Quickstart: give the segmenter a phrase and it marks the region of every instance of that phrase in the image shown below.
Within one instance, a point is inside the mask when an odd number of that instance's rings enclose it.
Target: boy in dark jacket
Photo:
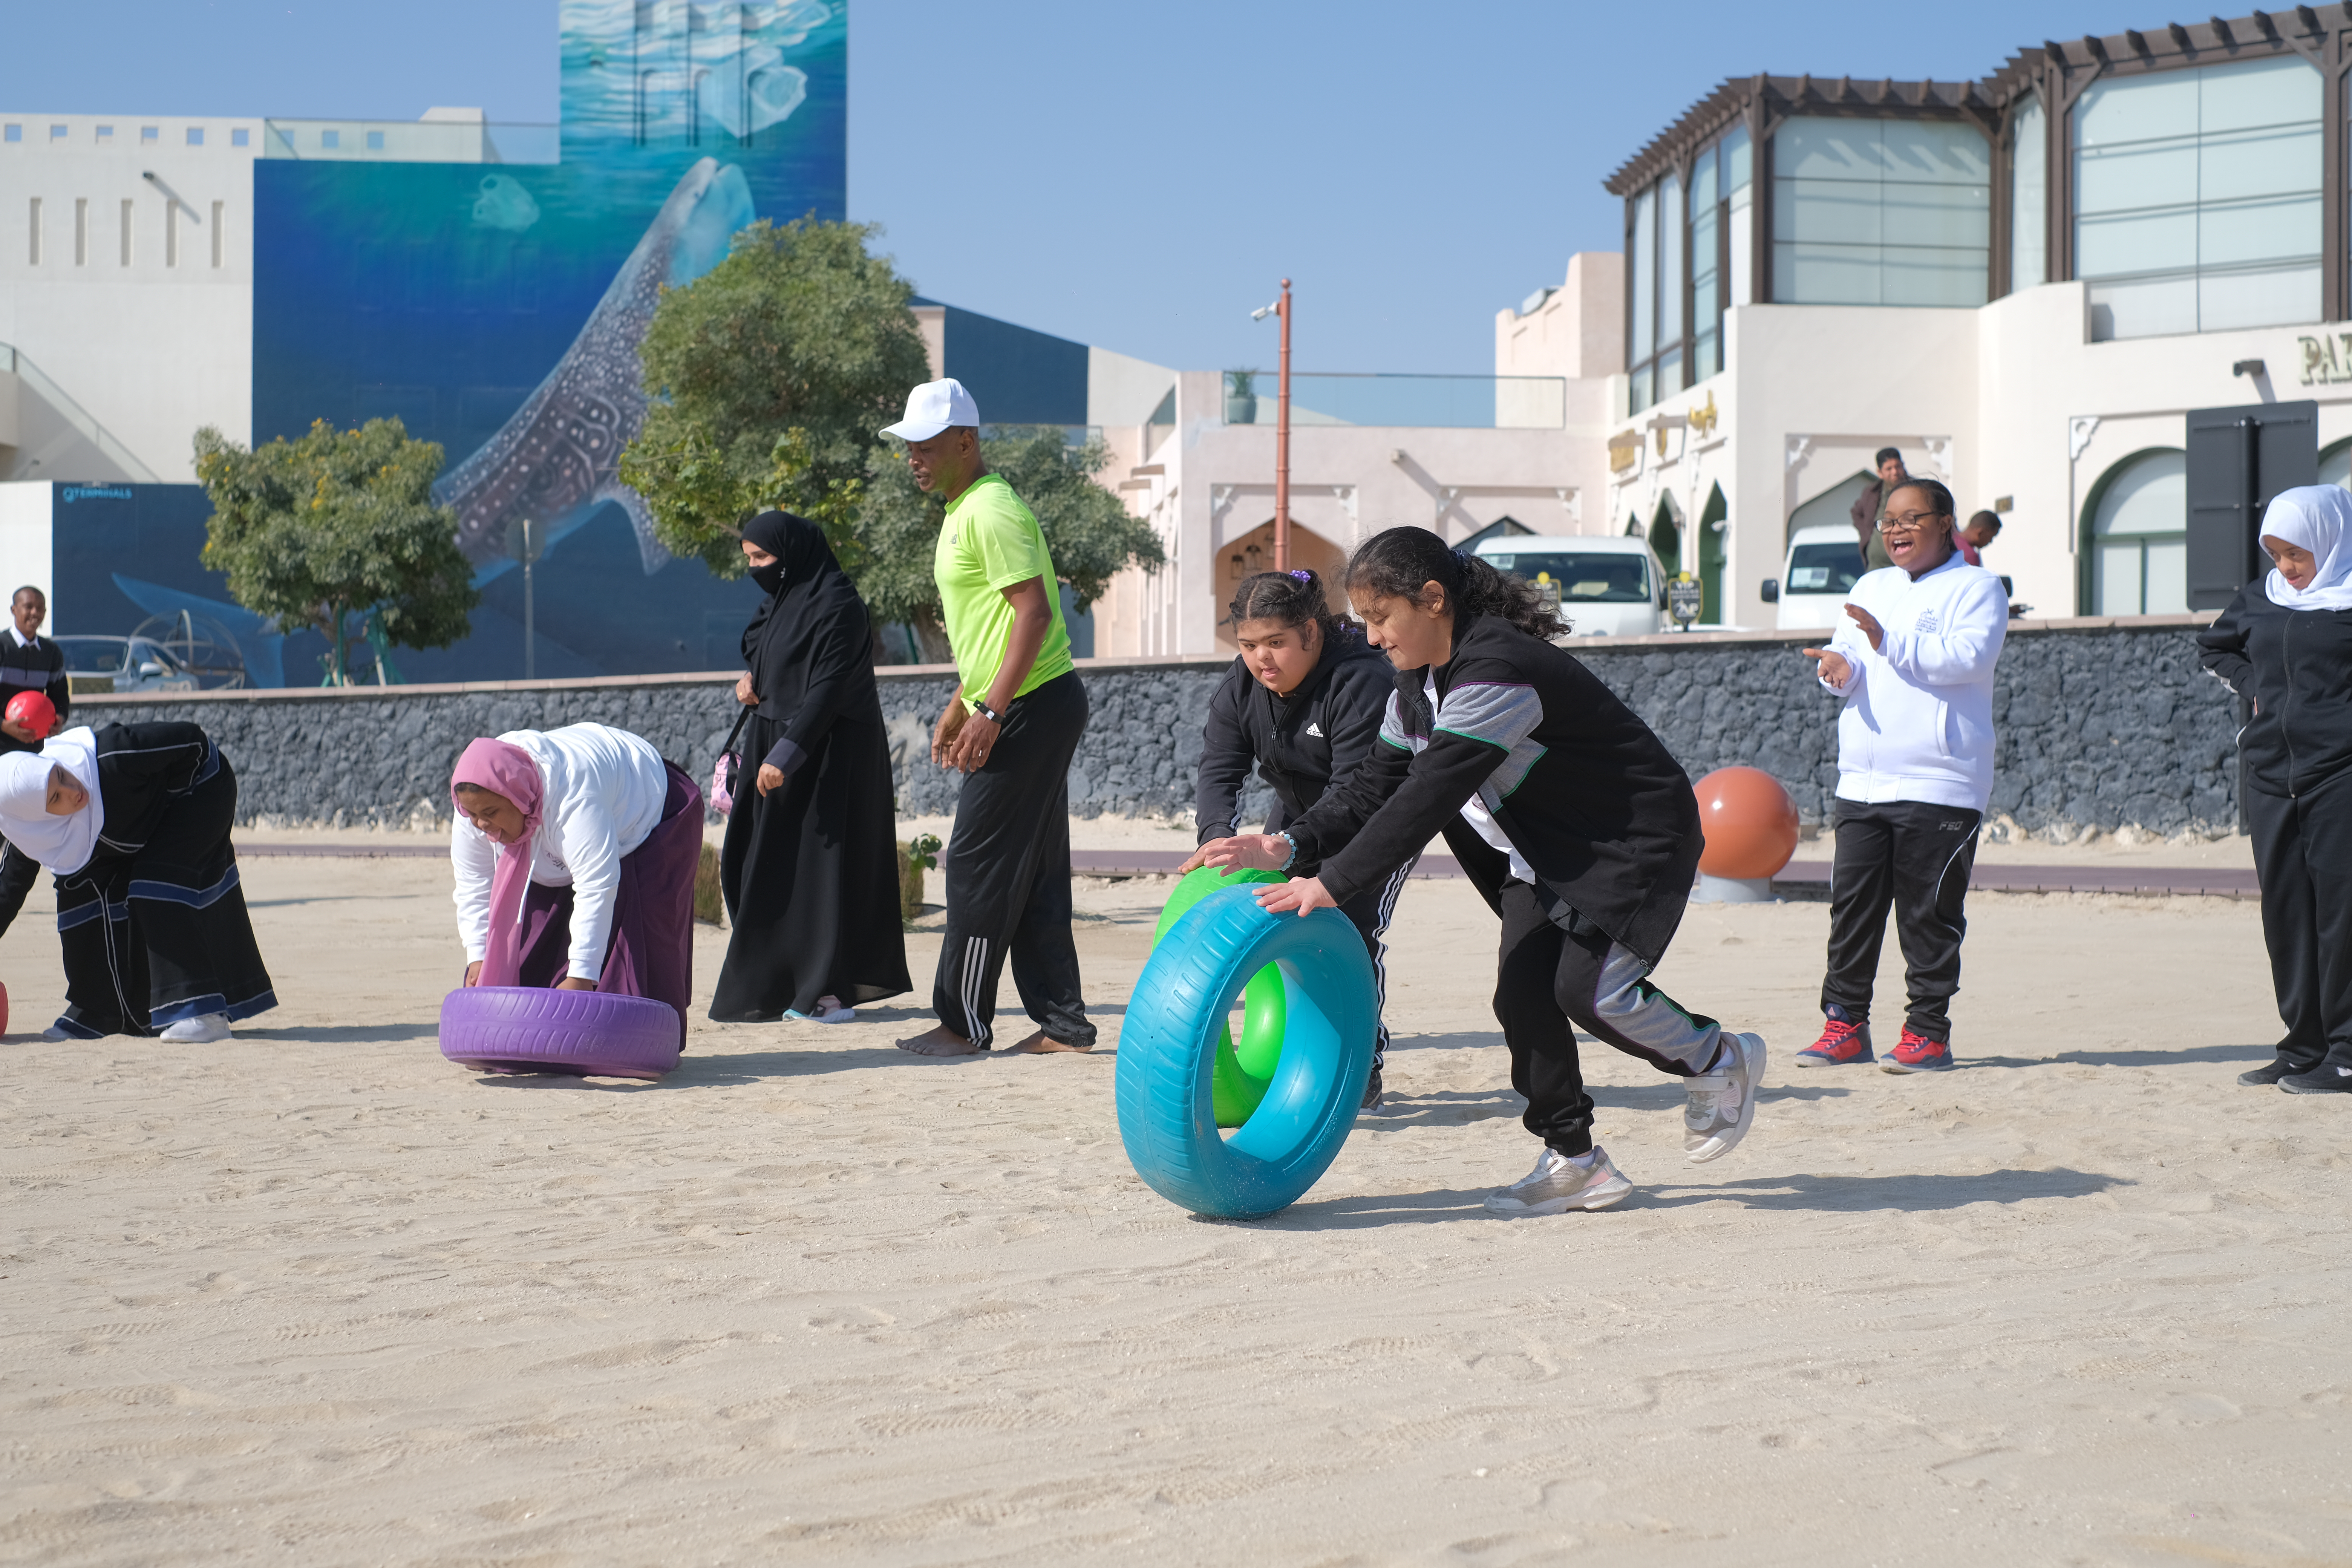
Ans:
[[[1230,607],[1242,653],[1211,700],[1198,774],[1196,803],[1197,842],[1204,846],[1240,831],[1242,790],[1254,765],[1277,796],[1265,829],[1275,834],[1307,813],[1334,783],[1357,768],[1373,749],[1392,681],[1387,659],[1328,610],[1322,583],[1311,570],[1258,574],[1244,581]],[[1364,938],[1384,1010],[1386,929],[1419,851],[1378,885],[1361,889],[1339,906]],[[1382,1019],[1362,1109],[1375,1110],[1381,1100],[1387,1028]],[[1202,862],[1198,853],[1181,868],[1188,871]]]
[[[1633,1190],[1591,1138],[1593,1103],[1582,1084],[1572,1023],[1686,1082],[1685,1156],[1694,1164],[1721,1157],[1745,1138],[1765,1061],[1765,1041],[1684,1009],[1648,981],[1681,921],[1704,842],[1689,779],[1648,728],[1574,658],[1548,640],[1559,629],[1555,612],[1526,585],[1409,526],[1378,534],[1350,562],[1348,583],[1357,611],[1398,672],[1373,755],[1281,835],[1230,839],[1206,856],[1211,865],[1320,861],[1318,876],[1262,889],[1260,906],[1280,911],[1337,905],[1388,875],[1439,830],[1504,923],[1495,1007],[1512,1055],[1514,1085],[1529,1101],[1523,1123],[1548,1146],[1530,1174],[1486,1200],[1489,1212],[1515,1216],[1608,1207]]]

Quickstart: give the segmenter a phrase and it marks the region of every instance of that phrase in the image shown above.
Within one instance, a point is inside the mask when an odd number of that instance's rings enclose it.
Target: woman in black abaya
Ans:
[[[721,885],[731,924],[730,943],[709,1014],[716,1022],[772,1021],[783,1016],[845,1023],[856,1005],[909,990],[898,894],[893,776],[874,674],[868,614],[815,523],[772,510],[751,520],[741,531],[750,574],[770,595],[742,636],[746,672],[736,688],[738,700],[753,708],[741,740],[747,776],[739,782],[721,857]]]

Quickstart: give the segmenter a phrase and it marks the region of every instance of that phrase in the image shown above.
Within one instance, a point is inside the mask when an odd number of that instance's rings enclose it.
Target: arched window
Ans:
[[[2178,614],[2187,610],[2186,454],[2179,449],[2156,449],[2131,456],[2104,475],[2095,492],[2090,525],[2088,613],[2101,616]]]
[[[2352,489],[2352,439],[2337,442],[2324,449],[2319,456],[2317,467],[2317,482]]]

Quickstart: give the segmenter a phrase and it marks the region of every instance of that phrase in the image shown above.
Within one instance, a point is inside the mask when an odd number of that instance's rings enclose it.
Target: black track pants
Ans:
[[[1500,891],[1502,931],[1495,1009],[1511,1055],[1513,1086],[1529,1102],[1522,1124],[1551,1148],[1572,1158],[1591,1151],[1593,1102],[1583,1085],[1573,1023],[1583,1026],[1599,1039],[1676,1076],[1693,1077],[1713,1067],[1721,1041],[1721,1026],[1710,1017],[1691,1014],[1647,982],[1650,966],[1593,926],[1570,933],[1553,923],[1530,884],[1509,879]]]
[[[2352,883],[2345,873],[2352,865],[2352,780],[2342,775],[2294,798],[2249,788],[2243,796],[2256,859],[2263,928],[2280,1013],[2288,1032],[2278,1047],[2279,1055],[2305,1071],[2325,1061],[2332,1066],[2352,1067]]]
[[[993,1045],[992,1021],[999,979],[1008,955],[1017,992],[1029,1016],[1055,1041],[1090,1047],[1097,1031],[1086,1016],[1071,925],[1072,905],[1066,775],[1089,711],[1080,676],[1072,671],[1013,701],[987,763],[964,780],[943,861],[946,920],[932,1005],[942,1024],[986,1049]]]
[[[1972,809],[1916,802],[1864,804],[1837,800],[1831,925],[1822,1005],[1841,1007],[1853,1022],[1867,1022],[1890,905],[1906,966],[1906,1027],[1940,1043],[1950,1038],[1949,1001],[1958,989],[1965,921],[1964,908],[1981,816]]]
[[[1386,978],[1384,937],[1397,900],[1420,856],[1415,856],[1382,884],[1360,890],[1338,907],[1361,934],[1373,967],[1378,1004],[1381,1010],[1372,1068],[1377,1073],[1384,1068],[1385,1052],[1390,1037],[1385,1019]]]

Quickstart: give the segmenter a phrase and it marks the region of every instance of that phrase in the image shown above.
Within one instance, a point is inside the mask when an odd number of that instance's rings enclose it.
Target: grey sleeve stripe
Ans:
[[[1538,727],[1543,717],[1541,700],[1530,686],[1490,683],[1465,683],[1447,693],[1435,719],[1436,729],[1512,751]]]

